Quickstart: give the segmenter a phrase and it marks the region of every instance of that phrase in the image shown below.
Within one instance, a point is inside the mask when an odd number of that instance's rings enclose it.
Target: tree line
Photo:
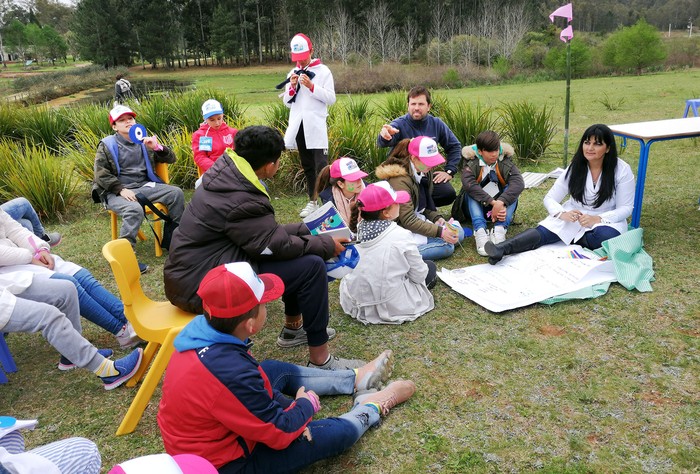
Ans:
[[[243,65],[287,60],[289,40],[297,32],[305,32],[312,38],[317,54],[327,60],[353,64],[360,63],[410,62],[417,59],[440,64],[467,63],[490,65],[499,58],[510,59],[518,44],[529,31],[548,31],[548,15],[567,0],[404,0],[400,2],[385,0],[184,0],[78,0],[75,6],[68,6],[55,0],[0,0],[0,46],[20,57],[37,54],[57,57],[65,49],[84,59],[107,66],[130,65],[134,63],[171,66],[219,64]],[[641,17],[658,29],[681,29],[700,18],[700,3],[696,0],[582,0],[574,2],[574,31],[604,33],[635,24]],[[38,46],[42,42],[53,45],[51,50]]]

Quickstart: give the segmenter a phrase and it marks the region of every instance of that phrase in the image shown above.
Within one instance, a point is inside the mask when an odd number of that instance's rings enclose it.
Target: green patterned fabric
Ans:
[[[613,262],[617,281],[628,290],[636,289],[641,292],[647,292],[652,291],[651,282],[654,281],[653,262],[651,257],[643,248],[643,228],[636,228],[629,231],[619,236],[603,242],[602,247],[594,252],[601,257],[607,257]],[[604,283],[543,300],[542,304],[551,304],[574,299],[583,299],[600,297],[608,291],[609,283]]]

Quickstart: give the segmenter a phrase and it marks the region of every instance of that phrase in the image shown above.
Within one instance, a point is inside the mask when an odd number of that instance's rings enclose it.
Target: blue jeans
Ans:
[[[474,232],[480,229],[486,229],[487,225],[484,206],[479,202],[475,200],[468,195],[465,195],[465,203],[469,211],[472,221],[472,225]],[[493,226],[503,226],[507,228],[512,221],[514,213],[517,208],[518,201],[516,201],[506,207],[506,217],[505,221],[496,221]]]
[[[247,457],[238,459],[221,467],[218,473],[226,474],[248,472],[296,472],[318,461],[341,453],[350,447],[371,427],[379,422],[380,416],[374,408],[364,405],[358,405],[342,416],[313,421],[308,424],[311,441],[302,435],[286,448],[281,450],[272,449],[259,442]],[[354,389],[355,375],[353,370],[328,371],[300,366],[273,360],[265,360],[260,365],[267,375],[274,389],[293,396],[301,385],[321,395],[353,394]]]
[[[20,197],[11,200],[1,205],[0,208],[3,210],[15,220],[28,230],[34,233],[37,237],[42,238],[45,234],[45,230],[42,225],[36,212],[29,201],[26,198]]]
[[[124,312],[123,303],[115,296],[103,287],[92,275],[89,271],[83,268],[77,272],[74,276],[55,272],[50,278],[56,279],[67,280],[71,282],[77,287],[80,312],[82,316],[113,334],[117,334],[127,322]]]
[[[428,237],[428,240],[426,244],[418,245],[419,252],[424,260],[438,260],[450,257],[454,252],[455,246],[438,237]],[[459,225],[459,232],[458,241],[461,242],[464,240],[465,236],[463,228]]]
[[[619,231],[609,226],[598,226],[586,232],[579,240],[573,243],[592,250],[599,249],[604,241],[620,235]],[[546,228],[540,225],[536,229],[540,235],[540,242],[539,246],[555,243],[562,240],[557,235]]]

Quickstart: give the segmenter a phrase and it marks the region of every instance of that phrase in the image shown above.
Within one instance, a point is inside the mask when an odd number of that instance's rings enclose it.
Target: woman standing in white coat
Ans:
[[[281,96],[285,105],[290,108],[289,124],[285,134],[285,145],[287,149],[298,149],[307,184],[309,203],[300,213],[300,217],[306,217],[318,208],[314,198],[315,184],[318,172],[328,164],[328,137],[326,120],[328,115],[328,107],[336,102],[333,77],[330,69],[317,58],[312,59],[313,48],[310,40],[306,35],[299,33],[291,41],[291,59],[296,62],[296,66],[288,75],[289,82],[285,85],[285,91]]]
[[[487,243],[485,249],[489,257],[489,263],[496,264],[503,256],[535,249],[541,246],[561,241],[567,244],[574,243],[590,249],[598,249],[604,241],[627,231],[627,218],[632,214],[635,188],[635,180],[630,166],[618,157],[613,133],[605,124],[594,124],[585,131],[570,166],[557,180],[543,200],[549,216],[534,229],[530,229],[500,244]],[[562,206],[561,201],[568,195],[569,199]]]

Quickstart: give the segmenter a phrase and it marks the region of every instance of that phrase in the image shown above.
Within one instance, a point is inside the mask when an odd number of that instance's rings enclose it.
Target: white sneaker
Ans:
[[[318,207],[317,203],[313,201],[309,201],[308,203],[302,210],[299,214],[299,216],[303,218],[306,217],[318,209]]]
[[[125,348],[123,349],[134,347],[142,341],[138,336],[132,326],[128,321],[122,328],[115,336],[121,348]]]
[[[507,228],[499,225],[500,226],[494,226],[492,236],[492,242],[495,244],[499,244],[505,241],[506,240],[506,236]]]
[[[489,240],[489,236],[484,228],[480,228],[474,234],[476,246],[477,253],[482,256],[488,256],[485,250],[485,245]]]

